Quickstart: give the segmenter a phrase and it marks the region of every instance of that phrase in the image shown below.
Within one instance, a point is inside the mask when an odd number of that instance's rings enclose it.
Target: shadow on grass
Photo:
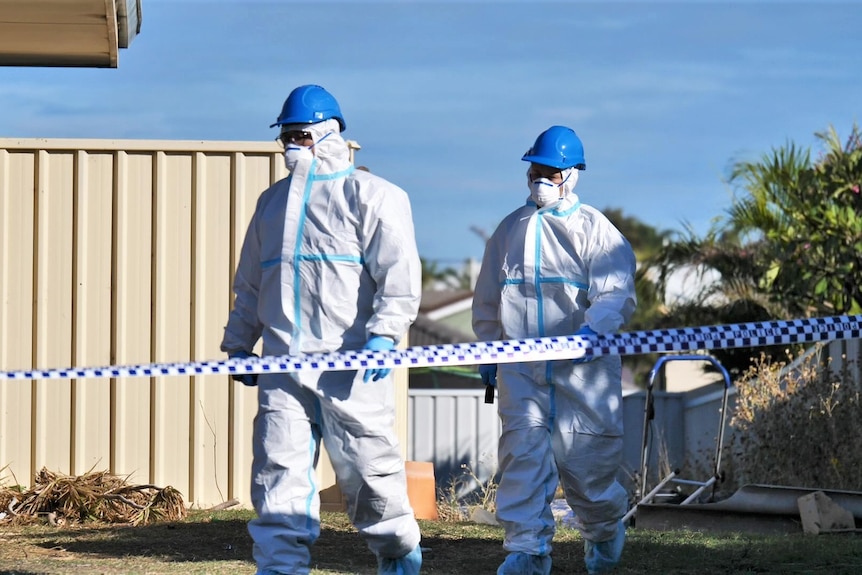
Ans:
[[[856,534],[815,537],[796,535],[767,536],[741,534],[710,534],[683,530],[671,532],[629,529],[622,563],[613,575],[674,574],[815,574],[846,575],[862,573],[862,537]],[[99,526],[22,532],[15,536],[17,544],[49,550],[62,549],[67,554],[81,557],[80,566],[97,557],[126,560],[138,567],[135,572],[147,572],[148,561],[157,569],[160,563],[185,564],[225,561],[224,569],[214,567],[213,571],[228,573],[236,572],[236,561],[253,572],[252,542],[247,530],[248,516],[239,515],[140,527]],[[493,574],[505,557],[502,528],[433,522],[420,522],[423,535],[423,575]],[[333,516],[324,518],[320,537],[312,549],[313,573],[375,575],[377,570],[375,558],[346,517]],[[560,529],[553,543],[553,573],[585,574],[582,538],[572,530]],[[65,556],[65,565],[73,569],[76,564],[74,557]],[[24,574],[29,566],[21,564],[22,570],[1,572],[7,574]]]
[[[235,518],[214,518],[203,521],[167,523],[144,526],[89,526],[24,533],[18,536],[22,544],[49,550],[62,549],[69,556],[127,559],[140,568],[141,562],[166,563],[194,563],[228,561],[247,562],[253,569],[252,541],[247,529],[247,517]],[[493,573],[506,555],[501,546],[502,532],[478,530],[475,534],[468,526],[468,533],[442,536],[424,535],[421,545],[426,550],[422,573]],[[360,574],[377,574],[377,560],[356,531],[345,519],[336,521],[324,521],[319,538],[312,549],[312,568],[326,572]],[[449,526],[450,530],[459,531],[457,526]]]
[[[70,567],[75,565],[74,555],[81,558],[126,559],[139,571],[152,561],[153,571],[166,563],[243,562],[253,569],[252,541],[247,529],[247,516],[139,526],[87,526],[19,533],[18,538],[22,545],[42,548],[47,552],[61,548]],[[494,573],[507,554],[502,548],[502,530],[468,525],[424,523],[422,545],[424,550],[423,574],[441,574]],[[373,575],[377,573],[377,561],[360,536],[344,517],[330,516],[324,518],[320,536],[312,549],[312,566],[315,572]]]
[[[247,521],[243,519],[224,520],[214,519],[209,521],[163,523],[144,526],[115,526],[79,527],[71,529],[59,529],[53,533],[23,534],[18,537],[32,539],[31,543],[47,549],[60,547],[69,553],[78,554],[88,554],[118,558],[133,556],[158,558],[163,561],[187,562],[252,559],[252,542],[247,530]]]

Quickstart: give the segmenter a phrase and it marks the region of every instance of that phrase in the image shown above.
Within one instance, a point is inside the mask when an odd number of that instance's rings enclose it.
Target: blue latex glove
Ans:
[[[481,364],[478,369],[483,384],[487,386],[496,387],[497,385],[497,364]]]
[[[373,335],[365,345],[363,349],[375,351],[389,351],[395,348],[395,343],[393,339],[385,336]],[[372,380],[375,382],[388,376],[391,371],[391,368],[374,368],[367,369],[363,377],[363,382],[367,383]]]
[[[588,326],[584,325],[573,335],[580,336],[594,336],[598,334]],[[576,364],[580,364],[588,362],[595,358],[591,356],[585,356],[573,359],[572,363]]]
[[[245,385],[252,387],[257,385],[257,374],[245,373],[241,374],[237,373],[235,374],[231,374],[231,378],[235,381],[239,381]],[[252,357],[260,357],[255,354],[242,351],[237,351],[229,354],[229,359],[246,359]]]
[[[485,404],[493,404],[495,395],[495,391],[497,384],[497,364],[480,364],[478,370],[485,388]]]

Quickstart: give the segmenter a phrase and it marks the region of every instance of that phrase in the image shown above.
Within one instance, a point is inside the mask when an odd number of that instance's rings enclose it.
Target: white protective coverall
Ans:
[[[362,349],[371,334],[388,336],[398,342],[418,313],[421,293],[421,266],[416,246],[409,198],[402,189],[375,175],[354,168],[335,119],[300,127],[314,134],[316,159],[299,163],[289,177],[272,185],[261,195],[246,234],[234,282],[235,302],[226,327],[221,349],[229,353],[241,350],[250,351],[261,336],[264,356]],[[259,410],[255,419],[251,497],[258,516],[248,523],[259,573],[309,574],[310,548],[319,535],[319,496],[315,471],[322,437],[347,504],[349,517],[377,556],[399,558],[417,547],[421,535],[407,496],[405,472],[393,426],[395,416],[394,393],[391,378],[363,383],[361,371],[330,371],[262,374],[258,377]]]
[[[570,360],[498,364],[497,378],[502,432],[498,451],[500,478],[497,494],[497,520],[505,527],[505,550],[533,555],[549,555],[556,527],[550,506],[560,477],[567,501],[582,525],[583,538],[598,542],[613,538],[627,507],[627,493],[615,478],[622,461],[621,357],[603,356],[577,365]],[[540,209],[532,199],[505,218],[488,241],[473,300],[473,328],[482,341],[570,335],[587,325],[600,335],[619,330],[637,307],[634,279],[636,261],[629,243],[601,212],[580,202],[577,194],[569,193],[561,200]]]

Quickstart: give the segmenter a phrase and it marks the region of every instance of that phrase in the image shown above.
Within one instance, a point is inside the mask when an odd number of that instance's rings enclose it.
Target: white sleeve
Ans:
[[[262,332],[263,327],[258,317],[258,302],[261,274],[259,237],[257,233],[257,213],[252,219],[247,230],[235,276],[233,286],[235,297],[234,304],[229,316],[220,350],[229,353],[241,350],[251,352]]]
[[[472,306],[472,325],[475,335],[482,341],[495,341],[503,338],[503,329],[500,317],[501,286],[499,279],[501,264],[499,233],[495,233],[487,242],[482,263],[474,291]]]
[[[397,345],[417,316],[421,299],[422,280],[421,263],[416,244],[411,205],[405,191],[381,179],[374,184],[381,188],[370,195],[370,203],[365,207],[363,221],[364,247],[364,261],[366,268],[377,284],[373,305],[374,313],[366,325],[367,333],[388,336],[394,339]]]
[[[600,225],[597,236],[598,240],[590,250],[589,267],[590,280],[588,294],[590,306],[585,313],[585,321],[595,331],[600,334],[619,331],[630,319],[635,310],[637,303],[635,284],[636,259],[630,244],[610,222],[605,220]]]

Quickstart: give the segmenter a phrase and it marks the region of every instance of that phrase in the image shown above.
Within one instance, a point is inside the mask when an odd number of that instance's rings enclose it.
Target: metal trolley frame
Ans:
[[[639,473],[639,490],[636,494],[642,498],[638,500],[621,520],[626,524],[634,516],[639,505],[651,503],[667,484],[672,483],[696,486],[695,490],[682,501],[680,505],[688,504],[694,501],[707,489],[711,487],[714,495],[716,483],[722,479],[721,458],[724,445],[724,437],[729,394],[732,384],[729,373],[716,359],[708,355],[671,355],[660,357],[651,370],[646,391],[642,440],[642,449]],[[724,377],[724,388],[722,397],[713,463],[712,476],[703,481],[685,479],[679,476],[680,470],[676,469],[666,476],[650,491],[646,494],[648,471],[648,463],[652,440],[651,424],[655,416],[653,388],[655,379],[663,365],[672,361],[709,361]]]

